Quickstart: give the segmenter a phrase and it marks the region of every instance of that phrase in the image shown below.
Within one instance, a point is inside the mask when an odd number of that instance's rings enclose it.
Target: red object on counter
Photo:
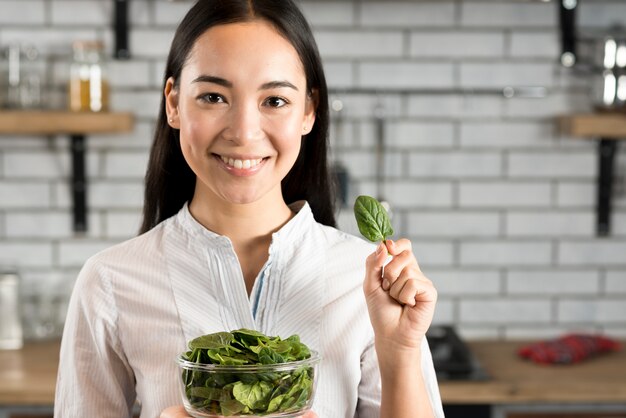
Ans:
[[[521,357],[529,359],[537,363],[548,364],[568,364],[577,363],[596,355],[613,351],[617,351],[621,349],[621,344],[617,341],[603,336],[583,334],[568,334],[557,339],[542,341],[524,346],[519,349],[518,353]]]

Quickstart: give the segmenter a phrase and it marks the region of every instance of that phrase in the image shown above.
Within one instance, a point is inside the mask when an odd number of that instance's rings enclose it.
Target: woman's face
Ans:
[[[315,118],[314,100],[307,94],[305,73],[299,57],[294,47],[268,23],[260,21],[214,26],[198,38],[182,71],[178,85],[174,88],[174,79],[167,80],[165,91],[169,124],[180,131],[180,144],[185,159],[197,177],[194,199],[200,194],[212,200],[217,198],[229,203],[242,204],[255,202],[262,198],[282,199],[281,182],[293,166],[300,150],[301,136],[310,132]]]

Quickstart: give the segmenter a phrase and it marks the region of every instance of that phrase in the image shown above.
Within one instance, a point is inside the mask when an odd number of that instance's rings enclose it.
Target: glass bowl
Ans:
[[[201,364],[187,360],[181,355],[176,359],[180,369],[180,388],[184,407],[189,415],[199,418],[238,417],[262,417],[275,418],[297,417],[310,410],[313,402],[316,387],[320,355],[311,349],[311,357],[304,360],[274,364],[235,365]]]

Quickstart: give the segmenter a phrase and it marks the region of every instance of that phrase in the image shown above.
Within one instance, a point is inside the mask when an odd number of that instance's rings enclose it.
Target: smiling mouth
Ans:
[[[253,168],[260,164],[265,158],[249,159],[236,159],[228,157],[214,154],[219,158],[228,166],[237,169],[241,169],[245,170]]]

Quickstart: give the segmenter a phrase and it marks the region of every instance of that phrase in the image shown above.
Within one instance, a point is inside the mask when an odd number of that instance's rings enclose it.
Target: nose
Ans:
[[[241,103],[231,108],[227,126],[225,132],[225,138],[238,144],[242,144],[260,139],[262,137],[261,120],[261,115],[258,109],[254,103]]]

